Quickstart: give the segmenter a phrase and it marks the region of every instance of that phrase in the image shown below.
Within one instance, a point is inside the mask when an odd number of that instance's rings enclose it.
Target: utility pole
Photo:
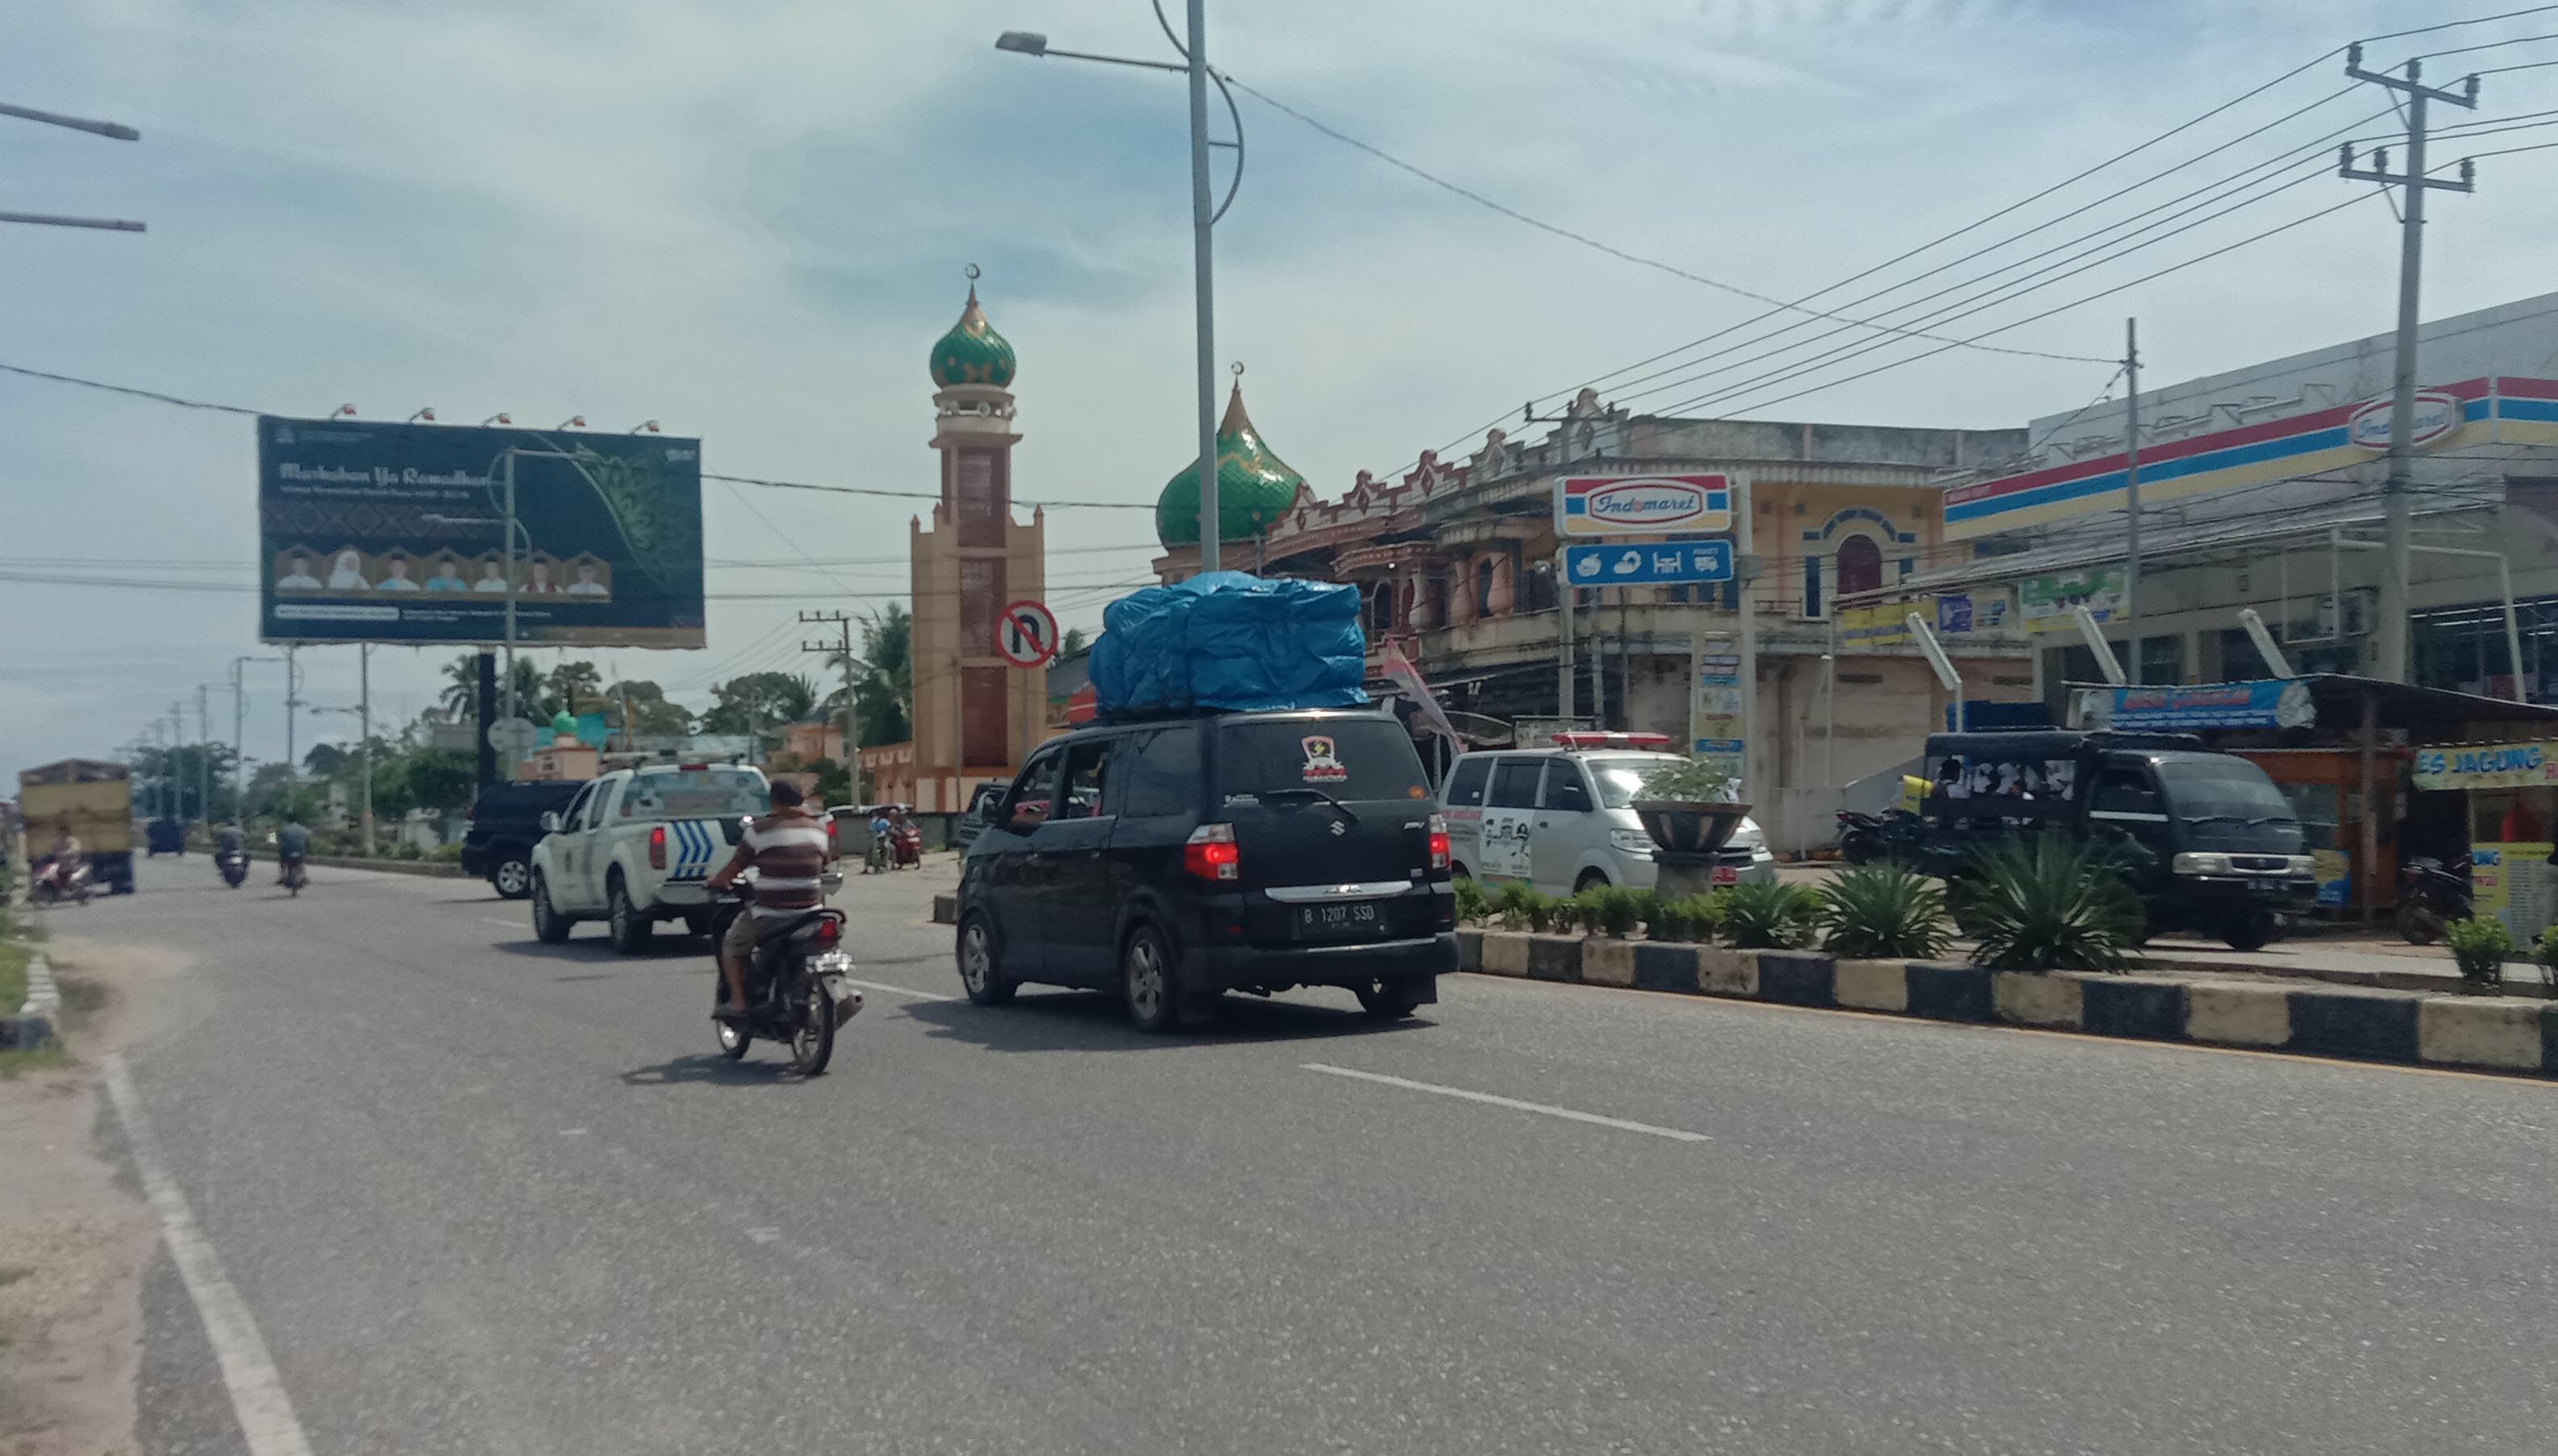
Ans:
[[[212,685],[199,684],[197,688],[199,739],[197,747],[199,758],[199,817],[206,827],[209,839],[213,825],[211,791],[209,697]]]
[[[1214,376],[1212,254],[1212,224],[1207,91],[1208,68],[1206,56],[1204,0],[1187,0],[1188,46],[1187,50],[1195,267],[1201,570],[1203,574],[1219,571],[1221,540]]]
[[[367,860],[375,855],[375,828],[373,812],[369,718],[369,643],[359,644],[359,762],[363,780],[362,817],[362,851]]]
[[[2141,535],[2142,509],[2139,487],[2139,363],[2135,319],[2127,318],[2124,368],[2126,379],[2126,413],[2125,436],[2126,459],[2127,562],[2125,581],[2125,613],[2129,634],[2130,655],[2129,682],[2136,687],[2142,683],[2141,611],[2140,602],[2142,563]]]
[[[2419,60],[2408,60],[2403,78],[2363,69],[2360,44],[2348,48],[2346,75],[2405,95],[2406,165],[2404,172],[2391,173],[2386,148],[2374,149],[2369,169],[2356,168],[2350,142],[2341,148],[2340,177],[2402,188],[2400,280],[2387,475],[2382,494],[2385,557],[2380,588],[2374,677],[2391,682],[2407,682],[2412,532],[2410,499],[2418,358],[2419,303],[2425,197],[2430,190],[2474,192],[2474,163],[2464,158],[2458,182],[2427,176],[2427,105],[2432,100],[2475,110],[2480,78],[2472,73],[2458,92],[2422,85]]]
[[[231,660],[231,689],[234,699],[234,729],[232,743],[234,750],[234,816],[245,828],[246,814],[245,792],[244,686],[243,668],[246,663],[273,661],[277,659],[243,655]]]
[[[287,672],[287,689],[285,703],[286,753],[285,759],[287,795],[297,785],[299,774],[296,753],[296,716],[300,703],[298,695],[298,664],[295,647],[288,644],[285,657]]]
[[[858,761],[859,751],[856,699],[855,658],[852,645],[852,617],[843,611],[816,612],[801,610],[797,619],[803,623],[835,625],[839,634],[838,642],[802,642],[802,651],[838,653],[844,676],[844,750],[850,797],[858,803],[862,798]]]

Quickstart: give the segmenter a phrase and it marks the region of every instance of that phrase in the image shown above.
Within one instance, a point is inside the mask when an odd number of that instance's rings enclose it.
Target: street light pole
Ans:
[[[1188,46],[1172,33],[1158,3],[1156,15],[1185,64],[1175,64],[1053,49],[1041,33],[1006,31],[995,41],[996,49],[1041,58],[1054,57],[1185,73],[1189,82],[1197,345],[1197,413],[1201,566],[1204,573],[1220,567],[1213,309],[1212,229],[1238,191],[1244,154],[1239,112],[1224,80],[1208,66],[1205,52],[1205,0],[1187,0]],[[1212,141],[1208,134],[1207,86],[1212,81],[1217,86],[1237,135],[1232,142]],[[1235,173],[1223,199],[1211,204],[1209,151],[1222,145],[1235,151]]]
[[[1201,568],[1203,573],[1218,571],[1221,541],[1215,433],[1212,254],[1212,222],[1207,119],[1207,64],[1205,46],[1204,0],[1188,0],[1188,68],[1196,296],[1197,379]]]
[[[375,826],[373,813],[369,719],[369,643],[359,644],[359,705],[358,710],[360,770],[363,779],[362,826],[363,853],[368,860],[375,855]]]

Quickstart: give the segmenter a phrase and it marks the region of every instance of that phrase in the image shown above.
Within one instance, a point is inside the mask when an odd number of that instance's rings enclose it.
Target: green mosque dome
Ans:
[[[1250,541],[1265,532],[1292,508],[1304,477],[1269,451],[1245,411],[1237,381],[1216,435],[1219,532],[1223,541]],[[1195,461],[1170,480],[1158,498],[1157,521],[1158,538],[1167,549],[1200,542],[1199,463]]]
[[[1016,356],[1010,343],[992,329],[980,307],[972,283],[963,315],[933,347],[930,357],[930,375],[936,386],[981,385],[1008,388],[1016,373]]]
[[[578,722],[574,715],[565,710],[560,710],[554,717],[551,723],[551,728],[556,734],[571,735],[577,733]]]

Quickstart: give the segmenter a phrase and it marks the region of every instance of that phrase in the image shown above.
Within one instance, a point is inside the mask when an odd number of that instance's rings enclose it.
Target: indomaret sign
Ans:
[[[1728,476],[1718,473],[1701,474],[1579,476],[1562,477],[1557,483],[1556,518],[1558,534],[1569,537],[1618,536],[1724,532],[1732,525],[1731,491]]]

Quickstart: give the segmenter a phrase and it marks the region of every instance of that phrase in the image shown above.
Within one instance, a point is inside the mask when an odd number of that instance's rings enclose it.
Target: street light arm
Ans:
[[[85,119],[0,103],[0,116],[8,116],[89,132],[110,139],[125,141],[137,141],[140,135],[134,128],[117,123]]]
[[[1245,162],[1244,137],[1237,105],[1225,78],[1211,66],[1207,73],[1215,83],[1228,108],[1235,139],[1231,146],[1235,156],[1235,164],[1228,191],[1210,217],[1211,225],[1220,220],[1238,193]],[[1220,145],[1211,140],[1210,146]]]

